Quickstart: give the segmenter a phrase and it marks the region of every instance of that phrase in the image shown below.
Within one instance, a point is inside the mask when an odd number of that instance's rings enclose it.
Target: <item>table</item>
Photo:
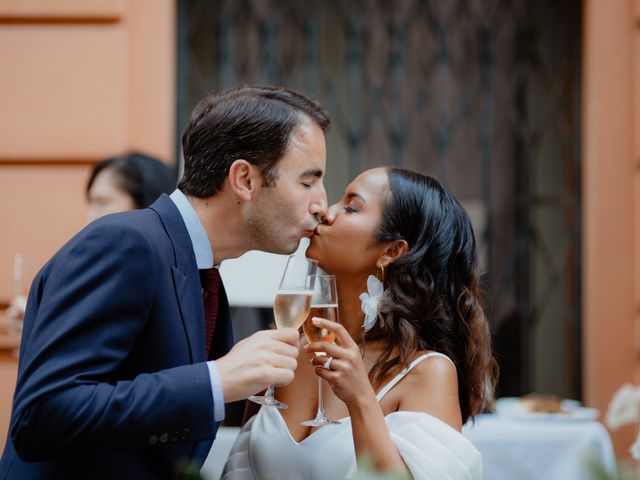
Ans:
[[[586,464],[588,458],[598,461],[610,472],[615,471],[615,455],[609,435],[603,425],[595,421],[524,419],[516,419],[501,417],[494,414],[486,414],[478,417],[475,424],[466,424],[463,432],[482,454],[484,480],[586,480],[590,479]]]

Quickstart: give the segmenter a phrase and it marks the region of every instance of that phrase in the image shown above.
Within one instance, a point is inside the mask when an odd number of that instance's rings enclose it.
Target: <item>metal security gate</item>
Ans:
[[[460,198],[472,217],[479,242],[489,316],[501,369],[500,395],[514,395],[539,391],[580,398],[580,104],[581,2],[574,0],[445,0],[180,0],[178,35],[178,128],[180,132],[194,104],[207,93],[240,83],[278,83],[297,89],[319,99],[332,115],[333,125],[328,140],[328,175],[326,183],[330,201],[338,198],[345,185],[360,171],[379,165],[399,165],[438,177]]]

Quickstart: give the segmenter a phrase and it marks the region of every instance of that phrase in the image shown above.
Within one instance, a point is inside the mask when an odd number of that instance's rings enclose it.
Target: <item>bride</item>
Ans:
[[[316,259],[323,270],[336,276],[339,300],[339,323],[315,319],[316,324],[335,332],[337,343],[302,343],[294,382],[276,390],[276,397],[290,407],[281,411],[265,406],[245,424],[226,463],[222,479],[346,479],[356,475],[356,459],[369,458],[377,471],[401,472],[416,479],[481,479],[480,454],[460,432],[463,424],[492,402],[497,369],[491,350],[489,328],[481,304],[475,240],[468,216],[456,199],[436,179],[398,168],[378,168],[361,173],[347,188],[342,199],[328,210],[307,251],[307,256]],[[332,388],[324,390],[324,404],[327,415],[341,423],[317,428],[300,424],[316,415],[318,375]],[[316,357],[313,352],[327,352]]]

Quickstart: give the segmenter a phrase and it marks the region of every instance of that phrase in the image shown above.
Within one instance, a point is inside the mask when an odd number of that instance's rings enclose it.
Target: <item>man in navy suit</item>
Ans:
[[[175,192],[160,197],[150,208],[106,216],[88,225],[51,258],[33,281],[25,315],[19,370],[9,435],[0,465],[0,479],[173,478],[180,461],[202,464],[224,414],[224,403],[242,399],[271,385],[291,382],[296,365],[298,333],[295,329],[259,332],[233,346],[224,287],[217,291],[212,323],[205,326],[205,306],[199,272],[209,272],[226,259],[237,257],[250,249],[291,254],[303,236],[311,236],[327,204],[323,181],[325,165],[325,135],[330,119],[314,101],[284,88],[241,86],[203,99],[193,112],[182,138],[186,171]]]

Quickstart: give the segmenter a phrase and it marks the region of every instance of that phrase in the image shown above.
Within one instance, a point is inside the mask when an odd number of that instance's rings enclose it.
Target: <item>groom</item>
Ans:
[[[216,268],[223,261],[253,250],[292,254],[302,237],[311,235],[327,205],[324,187],[326,114],[314,101],[284,88],[242,86],[204,98],[193,112],[182,137],[185,165],[185,174],[172,196],[163,195],[148,209],[106,216],[88,225],[51,258],[33,281],[24,321],[19,371],[12,412],[10,432],[0,466],[0,479],[116,478],[121,479],[173,478],[178,461],[202,464],[224,414],[224,402],[238,401],[271,385],[291,382],[296,365],[298,334],[294,329],[259,332],[232,347],[227,299]]]

